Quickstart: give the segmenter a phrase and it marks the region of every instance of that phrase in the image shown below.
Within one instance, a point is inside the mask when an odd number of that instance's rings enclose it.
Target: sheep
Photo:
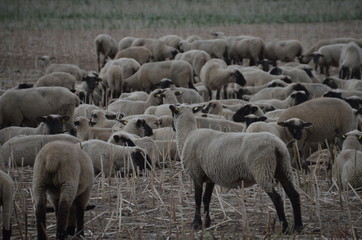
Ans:
[[[15,190],[14,183],[11,177],[7,174],[4,171],[0,170],[0,205],[2,206],[3,218],[2,217],[3,226],[2,235],[4,240],[10,240],[12,230],[11,225],[11,217],[13,209],[13,205],[14,201],[13,201]]]
[[[44,55],[42,56],[37,58],[38,61],[36,61],[36,68],[38,68],[38,63],[39,65],[41,70],[45,72],[47,66],[48,67],[51,63],[53,59],[54,61],[55,57],[46,55]]]
[[[128,78],[124,79],[124,85],[125,89],[142,90],[150,90],[160,83],[160,80],[164,78],[169,78],[174,82],[177,87],[184,87],[195,88],[193,85],[194,78],[192,65],[187,62],[183,60],[167,60],[169,61],[153,62],[143,64],[137,72]]]
[[[186,41],[191,43],[198,40],[202,40],[202,38],[200,36],[196,35],[191,35],[187,37],[186,40]]]
[[[65,72],[71,74],[75,77],[77,81],[82,81],[83,77],[87,75],[87,72],[78,66],[74,64],[68,64],[52,63],[54,64],[50,64],[46,69],[45,74],[49,74],[55,72]]]
[[[172,118],[173,117],[164,115],[162,116],[158,116],[147,114],[141,114],[137,115],[132,115],[123,117],[120,121],[120,122],[125,121],[127,122],[132,119],[141,119],[146,121],[147,125],[148,125],[153,129],[159,128],[160,127],[164,127],[171,126],[172,124]]]
[[[289,76],[292,82],[299,82],[308,83],[312,83],[313,81],[306,71],[304,69],[293,67],[287,67],[281,66],[283,67],[277,67],[281,70],[281,74],[284,76]],[[273,74],[273,71],[275,68],[270,71],[270,74]],[[279,75],[278,73],[277,75]]]
[[[128,36],[123,38],[119,41],[118,46],[118,50],[120,51],[127,48],[131,47],[132,43],[136,38],[134,37]]]
[[[37,121],[40,122],[39,126],[35,128],[27,127],[21,127],[13,126],[4,128],[0,130],[0,144],[4,144],[6,141],[15,136],[20,135],[37,135],[44,134],[42,135],[51,134],[55,134],[64,133],[64,122],[69,120],[69,116],[62,116],[55,114],[50,114],[45,116],[39,117],[38,116]]]
[[[201,81],[208,90],[211,99],[212,94],[212,90],[217,90],[216,99],[220,99],[220,92],[221,88],[229,83],[236,83],[241,86],[245,86],[246,81],[242,73],[235,69],[228,67],[224,60],[218,59],[211,59],[205,63],[201,70],[200,77]],[[224,89],[224,98],[227,98],[225,88]]]
[[[124,58],[131,58],[135,60],[141,65],[142,65],[147,62],[153,61],[153,58],[152,53],[148,48],[140,46],[135,46],[131,47],[118,51],[115,57],[115,59]]]
[[[309,100],[309,98],[308,94],[304,91],[293,91],[287,98],[283,100],[275,99],[264,100],[254,101],[253,104],[258,106],[267,104],[271,106],[272,108],[277,109],[285,109],[290,107],[295,106]]]
[[[294,91],[304,91],[307,95],[308,96],[310,95],[308,90],[307,89],[303,84],[297,83],[292,83],[285,87],[283,87],[265,88],[253,95],[249,98],[249,102],[253,102],[261,100],[274,99],[284,100],[285,99]]]
[[[72,134],[74,134],[73,115],[75,107],[79,106],[80,102],[78,97],[67,89],[62,87],[37,87],[39,88],[34,88],[18,90],[8,90],[0,99],[0,129],[10,126],[23,126],[36,127],[37,123],[36,118],[50,114],[58,114],[64,116],[69,116],[69,120],[65,122],[66,129]]]
[[[83,117],[78,117],[74,119],[74,124],[77,130],[77,136],[81,141],[85,141],[91,139],[97,139],[105,141],[107,141],[109,138],[113,133],[114,132],[112,128],[90,127],[90,122],[87,118]]]
[[[153,130],[150,126],[145,119],[139,118],[132,118],[134,119],[126,120],[122,120],[124,119],[119,120],[121,123],[125,125],[120,131],[126,132],[140,137],[150,136],[153,134]]]
[[[193,49],[182,53],[178,53],[175,57],[175,60],[183,60],[189,62],[192,66],[194,71],[194,75],[198,77],[200,76],[201,69],[204,64],[209,60],[212,58],[210,56],[206,51],[202,50]]]
[[[175,104],[179,103],[177,99],[177,96],[182,94],[182,92],[170,90],[171,89],[166,89],[162,94],[163,100],[163,104],[156,106],[150,106],[146,109],[144,113],[147,114],[159,116],[167,115],[171,115],[171,113],[168,106],[171,104]]]
[[[54,207],[56,218],[56,239],[66,239],[68,235],[74,235],[76,232],[78,236],[84,236],[84,213],[92,192],[94,174],[92,161],[88,155],[78,145],[67,142],[59,141],[54,141],[44,146],[37,155],[34,164],[33,173],[33,189],[35,206],[36,226],[38,239],[47,239],[46,228],[46,214],[47,194]]]
[[[216,58],[224,60],[228,65],[230,63],[228,49],[229,51],[229,44],[226,40],[222,39],[208,39],[206,40],[198,40],[191,42],[186,41],[188,40],[183,40],[179,42],[181,52],[185,52],[193,49],[202,50],[206,51],[210,56],[212,58]]]
[[[343,43],[347,43],[353,41],[357,43],[360,47],[362,47],[362,43],[361,39],[349,38],[333,38],[331,39],[324,39],[320,40],[314,44],[307,50],[305,51],[299,59],[300,62],[304,64],[305,64],[309,63],[312,59],[313,55],[311,55],[312,53],[316,51],[323,46],[327,45]]]
[[[117,117],[113,114],[108,114],[103,110],[97,109],[92,111],[90,120],[89,122],[93,125],[91,126],[102,128],[111,128],[117,124],[119,122],[114,118]]]
[[[245,86],[241,88],[236,92],[237,98],[241,99],[243,95],[252,95],[256,93],[265,88],[280,87],[284,87],[288,86],[288,83],[280,79],[275,79],[271,81],[259,86]]]
[[[156,39],[148,38],[138,38],[133,41],[131,46],[143,46],[150,50],[152,54],[154,61],[161,61],[170,60],[174,59],[174,58],[178,52],[176,48],[169,46],[164,42],[160,40]]]
[[[339,64],[339,77],[342,79],[349,79],[354,78],[361,79],[362,59],[362,50],[355,42],[351,42],[347,44],[342,48]]]
[[[93,110],[96,110],[101,109],[97,106],[92,104],[88,104],[82,103],[74,109],[74,114],[73,116],[74,118],[82,116],[87,118],[90,119]]]
[[[206,117],[202,116],[196,116],[197,127],[200,128],[206,128],[213,129],[218,131],[227,132],[243,132],[245,128],[244,124],[224,119],[219,119],[207,117],[209,116],[208,114]]]
[[[179,35],[169,34],[171,35],[166,35],[159,38],[159,40],[163,41],[164,42],[169,46],[170,46],[178,50],[179,50],[179,43],[182,39],[183,41],[182,37],[178,36]]]
[[[357,190],[362,187],[361,174],[362,176],[362,167],[361,163],[362,155],[362,131],[354,130],[347,133],[343,136],[344,140],[341,151],[338,155],[333,165],[332,172],[332,176],[342,190],[347,190],[349,185],[350,186]]]
[[[220,115],[225,117],[225,119],[230,120],[231,120],[233,115],[234,115],[234,112],[228,109],[222,105],[222,103],[216,100],[213,100],[209,101],[205,108],[203,108],[202,112],[205,113]]]
[[[73,92],[75,92],[75,88],[76,78],[71,74],[64,72],[54,72],[45,75],[38,79],[34,85],[33,86],[33,87],[52,86],[59,86],[67,88]]]
[[[155,140],[168,140],[170,141],[175,139],[175,133],[171,127],[161,127],[163,128],[158,128],[153,130],[153,134],[150,136]]]
[[[149,96],[149,94],[143,91],[134,91],[129,93],[123,92],[119,98],[133,101],[146,101]]]
[[[162,103],[163,98],[162,94],[163,90],[157,89],[155,90],[149,94],[149,96],[146,101],[130,101],[132,100],[119,99],[115,101],[108,105],[108,110],[110,111],[117,112],[121,112],[125,114],[126,116],[130,115],[139,114],[143,114],[148,107],[158,105]]]
[[[256,65],[257,62],[263,58],[263,53],[265,45],[264,41],[261,38],[257,37],[246,37],[241,40],[235,41],[234,43],[230,44],[229,56],[231,60],[235,64],[242,64],[243,59],[248,58],[249,60],[249,65],[252,66]]]
[[[322,142],[326,140],[332,144],[333,144],[335,137],[346,133],[352,130],[355,126],[352,108],[349,104],[342,100],[335,98],[315,98],[298,105],[289,108],[282,112],[277,122],[282,122],[292,118],[298,118],[306,122],[312,123],[311,127],[307,128],[301,139],[297,141],[298,146],[301,152],[302,167],[305,167],[306,145],[316,143]]]
[[[177,147],[181,160],[184,169],[194,182],[196,207],[194,220],[191,226],[195,229],[199,229],[202,225],[201,214],[201,201],[203,196],[205,219],[204,227],[210,227],[211,221],[209,214],[209,206],[213,189],[215,184],[229,188],[248,187],[257,183],[267,193],[272,200],[276,209],[279,219],[282,225],[282,232],[286,233],[288,229],[288,223],[285,216],[282,201],[280,195],[275,191],[274,186],[278,180],[281,183],[292,204],[294,216],[294,223],[293,230],[300,231],[303,227],[301,216],[301,210],[299,194],[295,189],[293,175],[290,163],[290,158],[288,150],[283,142],[271,133],[226,133],[208,129],[197,129],[196,120],[193,112],[198,110],[196,106],[192,109],[186,106],[181,106],[177,107],[171,104],[170,108],[173,114]],[[206,182],[205,192],[203,193],[203,183]]]
[[[27,136],[21,135],[11,138],[0,147],[0,166],[28,166],[33,166],[36,155],[43,146],[48,143],[52,141],[60,140],[67,141],[74,143],[78,143],[81,141],[79,138],[72,136],[68,134],[55,134],[53,135],[31,135]]]
[[[264,53],[263,51],[264,58],[271,60],[279,60],[283,62],[288,62],[295,61],[295,59],[300,57],[302,55],[303,51],[303,47],[300,41],[296,40],[276,40],[278,41],[273,41],[265,43]]]
[[[361,80],[353,79],[349,79],[348,81],[335,77],[327,77],[322,83],[328,86],[333,89],[337,89],[337,88],[345,90],[357,90],[362,91],[362,82]]]
[[[342,50],[342,48],[346,45],[344,44],[333,44],[329,45],[323,46],[322,47],[318,49],[319,50],[309,55],[313,57],[313,61],[315,65],[315,71],[317,71],[318,66],[320,69],[320,73],[324,74],[327,76],[331,75],[330,74],[329,70],[330,66],[338,67]]]
[[[247,104],[246,104],[236,111],[232,119],[236,122],[245,122],[245,116],[246,116],[250,114],[254,114],[255,116],[260,117],[264,115],[264,113],[260,107],[249,103]]]
[[[116,55],[118,51],[118,46],[116,41],[114,38],[107,34],[100,34],[95,38],[94,43],[96,48],[98,71],[105,65],[107,58],[109,58],[113,59]],[[104,55],[103,56],[103,62],[101,67],[100,58],[100,54]]]
[[[144,149],[137,147],[128,147],[120,146],[99,140],[93,139],[81,143],[82,148],[91,158],[94,166],[94,170],[96,174],[102,172],[107,176],[113,175],[118,171],[120,171],[122,176],[127,173],[131,172],[133,168],[135,171],[138,167],[139,170],[151,169],[152,164],[148,155],[146,154]]]
[[[85,95],[84,99],[81,99],[87,104],[91,103],[91,98],[93,102],[95,102],[93,94],[98,84],[99,83],[103,80],[97,76],[99,75],[96,73],[91,72],[82,78],[82,82],[81,86],[77,87],[78,91],[83,91]]]

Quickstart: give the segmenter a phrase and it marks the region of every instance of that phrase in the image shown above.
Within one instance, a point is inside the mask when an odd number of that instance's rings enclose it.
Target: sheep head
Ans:
[[[303,130],[312,126],[313,124],[310,122],[306,122],[300,119],[296,118],[292,118],[282,122],[277,122],[278,125],[282,127],[286,127],[291,135],[292,135],[294,139],[300,140],[302,138],[303,134]]]

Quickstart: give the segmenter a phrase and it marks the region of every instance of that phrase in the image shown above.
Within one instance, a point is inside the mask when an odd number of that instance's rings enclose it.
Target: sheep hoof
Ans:
[[[9,230],[5,230],[3,227],[2,233],[3,239],[6,240],[10,240],[11,234],[11,229]]]
[[[294,232],[300,233],[303,229],[303,225],[294,225],[294,229],[293,227]]]
[[[202,228],[202,222],[201,221],[193,220],[195,221],[191,224],[190,228],[196,230],[201,230]]]

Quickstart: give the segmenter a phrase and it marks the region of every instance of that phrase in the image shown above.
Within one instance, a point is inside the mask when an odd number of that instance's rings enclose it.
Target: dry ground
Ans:
[[[179,162],[169,161],[166,168],[158,169],[144,177],[134,178],[107,178],[97,175],[90,204],[97,206],[85,214],[86,228],[85,235],[86,239],[239,239],[289,238],[296,239],[352,238],[362,238],[362,198],[351,191],[346,195],[341,195],[331,181],[329,175],[323,170],[312,170],[308,175],[296,174],[298,189],[301,195],[302,213],[305,229],[300,235],[278,236],[279,223],[276,217],[276,213],[270,199],[256,186],[247,189],[230,190],[217,187],[212,199],[211,208],[212,227],[202,232],[191,232],[188,225],[193,221],[194,204],[191,180],[184,173]],[[58,63],[74,63],[87,70],[96,70],[96,58],[93,41],[96,36],[104,31],[49,31],[38,32],[24,31],[0,32],[0,88],[9,88],[23,82],[33,82],[44,72],[37,60],[38,56],[47,55],[55,56]],[[210,31],[222,31],[229,35],[247,34],[261,37],[267,41],[275,39],[299,39],[306,49],[319,39],[338,37],[362,37],[362,21],[348,22],[307,24],[255,25],[244,25],[228,27],[175,29],[152,29],[105,31],[119,40],[124,36],[147,37],[158,37],[168,34],[177,34],[183,37],[196,34],[208,39]],[[13,220],[13,239],[34,239],[36,235],[35,228],[34,208],[31,188],[32,168],[17,168],[9,170],[16,183],[15,209]],[[47,216],[48,229],[51,239],[55,236],[54,214],[50,212]],[[284,195],[287,218],[292,221],[290,202]]]

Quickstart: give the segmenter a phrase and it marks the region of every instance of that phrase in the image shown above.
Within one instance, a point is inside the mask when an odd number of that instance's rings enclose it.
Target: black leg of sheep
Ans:
[[[201,202],[203,199],[204,207],[205,221],[204,225],[206,229],[207,228],[210,227],[211,223],[211,219],[209,213],[209,207],[213,190],[214,188],[215,183],[206,183],[205,191],[203,195],[203,183],[200,184],[195,181],[194,180],[195,198],[195,205],[196,203],[195,211],[195,215],[194,220],[191,226],[193,229],[197,230],[202,228],[201,209]]]

